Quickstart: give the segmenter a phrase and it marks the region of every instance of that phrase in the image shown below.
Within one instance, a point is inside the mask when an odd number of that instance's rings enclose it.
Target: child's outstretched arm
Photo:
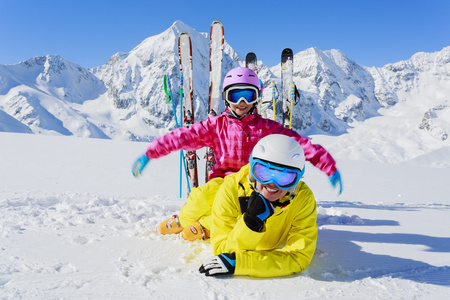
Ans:
[[[206,146],[210,146],[212,138],[211,135],[211,131],[209,130],[208,121],[200,121],[202,122],[195,123],[189,127],[181,127],[176,129],[171,132],[159,137],[151,142],[147,149],[146,154],[149,159],[154,159],[162,157],[169,154],[174,151],[182,150],[193,151],[200,149]]]
[[[152,141],[148,147],[145,153],[140,156],[132,165],[132,173],[134,177],[139,177],[145,167],[151,159],[155,159],[167,155],[172,152],[183,149],[184,150],[193,151],[206,146],[210,146],[212,138],[209,130],[207,121],[202,121],[192,125],[189,128],[183,127],[178,128]]]
[[[296,132],[290,129],[285,128],[277,124],[277,129],[280,130],[280,133],[290,136],[299,142],[303,149],[305,154],[305,159],[325,173],[326,173],[333,187],[339,187],[338,195],[342,194],[342,182],[340,174],[336,167],[336,162],[328,151],[320,145],[312,143],[310,139],[302,136]]]

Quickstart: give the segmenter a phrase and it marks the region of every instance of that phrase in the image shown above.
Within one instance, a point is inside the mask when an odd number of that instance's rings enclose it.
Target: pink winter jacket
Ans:
[[[270,134],[284,134],[292,137],[299,142],[304,151],[306,159],[329,176],[336,172],[335,161],[331,156],[322,146],[311,143],[310,139],[301,136],[294,131],[284,127],[279,123],[272,120],[263,118],[255,111],[238,119],[232,116],[230,116],[228,109],[219,116],[211,117],[204,121],[201,121],[192,125],[188,128],[184,127],[178,128],[169,133],[154,140],[148,147],[146,154],[149,159],[155,159],[166,155],[174,151],[181,150],[192,151],[200,149],[204,147],[209,147],[213,150],[216,162],[213,167],[209,179],[217,177],[224,177],[229,174],[239,171],[241,167],[247,164],[251,153],[256,143],[262,138]]]

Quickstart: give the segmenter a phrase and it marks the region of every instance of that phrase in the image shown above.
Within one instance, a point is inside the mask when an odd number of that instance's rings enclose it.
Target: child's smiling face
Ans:
[[[263,197],[271,202],[275,201],[286,195],[288,193],[289,189],[282,189],[278,188],[275,184],[271,183],[265,184],[261,184],[260,182],[256,182],[256,186],[258,191]]]
[[[243,100],[236,104],[231,104],[230,102],[230,106],[231,110],[235,112],[238,116],[242,116],[248,113],[253,106],[255,104],[248,104],[244,101]]]

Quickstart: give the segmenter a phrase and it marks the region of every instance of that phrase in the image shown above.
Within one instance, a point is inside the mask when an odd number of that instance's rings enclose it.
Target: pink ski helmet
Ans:
[[[236,84],[251,85],[255,86],[259,90],[259,97],[261,93],[261,84],[259,79],[256,73],[250,69],[243,67],[239,67],[231,70],[227,73],[224,79],[222,92],[225,92],[227,88],[231,86]]]

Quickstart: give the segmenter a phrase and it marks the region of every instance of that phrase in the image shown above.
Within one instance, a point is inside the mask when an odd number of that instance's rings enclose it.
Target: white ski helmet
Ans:
[[[257,159],[283,167],[290,169],[295,169],[299,171],[298,176],[299,176],[298,180],[303,176],[305,168],[305,157],[303,149],[297,141],[291,137],[280,134],[272,134],[261,139],[254,147],[250,157],[251,170],[249,174],[251,181],[256,181],[252,173]],[[297,184],[289,190],[292,192],[295,191]]]

